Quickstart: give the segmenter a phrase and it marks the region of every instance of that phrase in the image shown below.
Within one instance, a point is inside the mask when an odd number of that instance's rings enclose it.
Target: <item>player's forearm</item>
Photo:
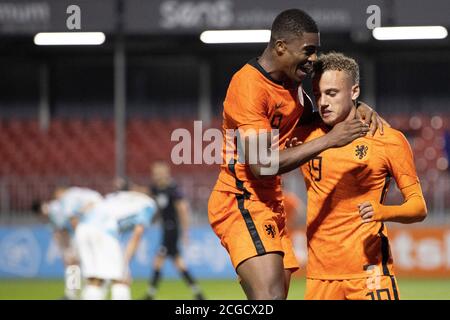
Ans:
[[[139,233],[134,233],[130,239],[127,245],[125,252],[125,260],[128,264],[130,262],[134,255],[136,251],[141,238],[141,234]]]
[[[58,247],[62,252],[70,248],[71,243],[70,240],[70,236],[67,230],[63,229],[58,229],[60,230],[54,230],[54,238],[56,243]]]
[[[323,136],[292,148],[282,150],[279,155],[279,165],[278,174],[282,174],[290,171],[295,169],[309,161],[325,150],[331,147],[330,141],[327,135]]]
[[[319,154],[323,151],[329,148],[340,147],[345,145],[356,139],[365,135],[369,129],[368,125],[361,122],[360,120],[353,119],[351,120],[343,121],[337,124],[325,135],[294,147],[284,149],[277,154],[273,152],[269,153],[268,162],[265,166],[260,165],[261,161],[257,156],[259,165],[252,165],[248,160],[250,158],[246,152],[246,163],[250,163],[250,168],[253,174],[258,178],[263,178],[269,176],[273,176],[288,172],[296,168],[305,163]],[[247,141],[245,151],[251,150],[247,146]],[[267,145],[273,145],[271,143]]]
[[[184,210],[179,210],[179,216],[181,223],[181,229],[183,233],[187,232],[187,231],[189,227],[189,214],[187,209],[182,209]]]
[[[60,244],[63,250],[64,250],[70,247],[70,236],[68,231],[66,230],[64,230],[60,232]]]
[[[64,242],[62,231],[60,230],[55,229],[53,233],[53,236],[56,243],[60,250],[64,250],[67,247],[65,243]]]
[[[127,246],[125,254],[125,260],[128,264],[130,262],[134,255],[136,251],[137,247],[137,241],[132,239],[130,239],[130,241]]]
[[[176,207],[178,216],[181,226],[181,230],[183,234],[187,233],[187,231],[189,227],[189,214],[188,205],[186,201],[187,200],[180,200],[176,203]]]
[[[328,134],[300,145],[282,150],[278,153],[278,159],[272,154],[270,165],[250,164],[251,172],[258,178],[262,178],[282,174],[293,170],[297,168],[332,146]],[[264,174],[263,168],[267,169],[266,172],[270,172],[270,174]],[[267,170],[270,168],[275,168],[274,170]]]
[[[392,206],[388,205],[376,204],[377,208],[375,208],[374,220],[380,221],[404,223],[405,224],[413,223],[423,221],[427,214],[427,210],[425,201],[422,193],[419,186],[421,185],[417,184],[404,189],[408,190],[402,190],[403,194],[404,192],[405,202],[401,205]]]

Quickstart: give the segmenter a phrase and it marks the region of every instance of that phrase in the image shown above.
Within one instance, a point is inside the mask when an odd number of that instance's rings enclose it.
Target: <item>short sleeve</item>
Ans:
[[[144,207],[142,211],[137,215],[136,224],[138,224],[142,225],[146,227],[150,226],[150,223],[153,217],[157,210],[157,207],[155,201],[151,200],[150,200],[149,204]]]
[[[419,181],[414,162],[412,150],[405,136],[400,132],[394,131],[389,143],[386,144],[385,148],[390,172],[395,179],[398,187],[401,189],[411,186],[420,182]]]
[[[248,73],[233,77],[228,90],[224,105],[224,115],[226,119],[231,120],[238,129],[240,129],[241,134],[244,134],[250,129],[257,131],[261,129],[267,130],[271,130],[270,120],[268,114],[267,93],[263,85],[256,79],[252,79],[250,71]],[[250,77],[245,78],[246,74]]]
[[[173,183],[171,187],[171,196],[173,200],[173,201],[177,201],[183,199],[184,197],[184,195],[182,191],[178,185],[174,183]]]

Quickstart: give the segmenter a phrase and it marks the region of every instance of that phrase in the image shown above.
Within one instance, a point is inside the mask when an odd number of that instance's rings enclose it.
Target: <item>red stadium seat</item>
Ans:
[[[61,179],[75,183],[84,183],[93,187],[95,178],[112,180],[115,169],[115,132],[113,120],[97,119],[80,120],[62,119],[52,119],[48,130],[40,130],[38,120],[2,119],[0,123],[0,176],[5,177],[14,176],[23,179],[30,177],[39,177],[40,181],[56,181]],[[167,120],[151,119],[129,119],[127,123],[126,142],[126,174],[138,180],[148,181],[151,162],[157,159],[170,159],[172,148],[177,143],[170,140],[172,132],[179,128],[188,129],[193,140],[194,126],[194,119],[171,119]],[[424,116],[420,115],[406,116],[402,115],[387,118],[393,127],[403,131],[411,143],[417,166],[417,171],[425,186],[427,194],[435,189],[434,183],[435,173],[444,174],[438,165],[445,155],[443,135],[450,122],[450,116]],[[191,191],[210,189],[214,183],[219,170],[218,165],[172,165],[173,174],[185,185],[193,186]],[[209,126],[203,126],[203,130],[210,128],[221,128],[221,119],[212,120]],[[191,195],[202,201],[207,192]],[[19,202],[21,195],[18,191],[14,196]],[[106,190],[105,184],[99,183],[100,187]]]

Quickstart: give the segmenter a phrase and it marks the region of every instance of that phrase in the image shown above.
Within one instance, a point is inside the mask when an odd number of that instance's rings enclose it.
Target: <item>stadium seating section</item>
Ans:
[[[21,188],[27,187],[32,195],[25,199],[11,199],[12,206],[19,210],[29,205],[32,199],[47,196],[54,185],[63,181],[67,183],[90,186],[105,192],[109,191],[115,170],[114,121],[102,119],[52,119],[47,130],[42,130],[37,120],[13,119],[1,119],[0,124],[0,181],[11,181],[7,184],[10,198],[21,197]],[[438,185],[439,177],[448,171],[448,156],[446,152],[446,130],[450,123],[450,116],[431,116],[416,115],[412,116],[390,116],[388,120],[394,128],[402,130],[410,141],[414,154],[417,168],[425,194],[431,194],[435,188],[449,188],[449,184]],[[178,128],[186,128],[193,134],[194,119],[171,119],[167,120],[131,119],[127,121],[126,146],[127,175],[138,182],[148,183],[149,173],[149,164],[156,159],[170,159],[171,150],[176,143],[171,141],[171,133]],[[194,199],[200,197],[203,201],[217,176],[218,167],[205,165],[172,165],[175,176],[182,180],[186,191],[198,193],[189,195]],[[216,119],[207,127],[203,126],[203,131],[209,127],[220,128],[220,119]],[[25,185],[16,181],[28,181]],[[450,195],[450,189],[445,192]]]

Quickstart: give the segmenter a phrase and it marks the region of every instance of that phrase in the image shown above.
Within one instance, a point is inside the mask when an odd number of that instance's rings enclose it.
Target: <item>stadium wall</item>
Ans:
[[[63,266],[60,253],[52,237],[51,229],[46,225],[31,227],[0,227],[0,278],[52,278],[63,277]],[[389,237],[391,249],[394,256],[394,267],[397,275],[411,277],[450,277],[450,226],[444,227],[415,227],[389,228]],[[217,238],[208,226],[202,226],[191,229],[190,242],[187,247],[183,248],[183,254],[188,265],[196,277],[217,279],[224,278],[234,279],[236,276],[227,254],[220,244]],[[150,274],[152,258],[157,251],[161,235],[158,227],[147,230],[131,266],[132,273],[134,278],[146,278]],[[303,229],[293,231],[293,242],[297,256],[304,266],[306,262],[306,235]],[[163,270],[164,275],[171,279],[178,276],[176,271],[170,263],[166,263]],[[295,275],[304,277],[304,268]]]
[[[60,253],[57,246],[52,237],[51,227],[43,225],[32,227],[0,227],[0,278],[54,278],[63,277],[64,271]],[[233,278],[235,274],[226,252],[221,246],[218,239],[209,227],[199,227],[190,229],[190,241],[188,245],[182,252],[190,269],[196,277],[207,278]],[[131,265],[132,278],[147,278],[151,271],[152,259],[159,248],[161,234],[159,228],[151,228],[146,231]],[[177,272],[171,263],[167,261],[162,272],[165,277],[172,278],[177,277]],[[123,244],[128,238],[122,238]]]
[[[430,277],[443,278],[450,277],[450,226],[440,227],[431,227],[427,226],[417,227],[404,226],[400,227],[396,226],[388,226],[388,235],[390,247],[394,262],[394,270],[397,275],[403,277]],[[292,237],[297,256],[301,262],[305,262],[307,257],[306,240],[306,232],[303,230],[296,230]],[[295,275],[301,275],[305,273],[299,272]]]

